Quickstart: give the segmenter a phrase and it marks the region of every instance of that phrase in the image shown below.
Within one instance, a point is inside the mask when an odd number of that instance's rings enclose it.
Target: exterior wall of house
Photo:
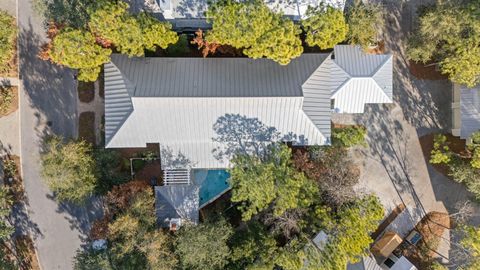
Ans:
[[[451,131],[453,136],[460,136],[461,126],[461,110],[460,106],[461,98],[461,93],[460,88],[458,84],[452,84],[452,129]]]

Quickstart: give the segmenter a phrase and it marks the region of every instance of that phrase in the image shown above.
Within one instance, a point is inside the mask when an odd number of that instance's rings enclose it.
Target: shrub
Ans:
[[[444,135],[440,134],[436,134],[434,137],[434,144],[433,148],[431,152],[430,163],[433,164],[448,164],[451,160],[452,153],[451,153],[446,141],[447,137]]]
[[[14,160],[8,159],[9,160],[4,160],[3,164],[3,168],[4,172],[6,178],[10,177],[14,177],[16,176],[18,171],[17,166]]]
[[[9,67],[8,63],[12,59],[14,52],[15,44],[15,40],[17,32],[17,29],[15,25],[15,19],[4,11],[0,11],[0,72],[5,72]]]
[[[13,101],[14,95],[11,87],[1,86],[0,87],[0,113],[4,113],[7,112],[11,105]]]
[[[349,126],[351,127],[339,128],[334,128],[332,135],[332,143],[335,145],[345,147],[350,147],[358,145],[366,146],[365,137],[366,133],[366,129],[364,127],[356,126]]]
[[[186,56],[190,51],[189,43],[187,35],[183,34],[181,36],[180,34],[178,41],[174,44],[170,45],[166,50],[166,52],[168,56],[173,57]]]
[[[88,197],[92,195],[97,184],[97,179],[95,175],[95,163],[92,154],[92,146],[84,141],[74,141],[64,142],[61,137],[54,136],[47,139],[45,143],[45,152],[41,155],[42,167],[42,174],[46,183],[55,194],[60,201],[68,201],[79,204],[83,203]]]
[[[468,190],[474,194],[477,200],[480,200],[480,169],[475,169],[477,168],[472,167],[468,160],[464,159],[456,158],[449,164],[450,171],[449,175],[457,182],[465,184]]]

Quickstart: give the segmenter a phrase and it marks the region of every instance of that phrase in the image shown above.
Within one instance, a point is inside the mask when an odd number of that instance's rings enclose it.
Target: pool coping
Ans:
[[[215,201],[216,200],[227,192],[231,190],[232,189],[229,183],[228,188],[227,188],[201,205],[199,205],[199,209],[200,209]],[[191,168],[192,174],[194,170],[223,170],[228,171],[228,169],[226,168]],[[200,185],[199,186],[200,188]]]
[[[232,189],[233,188],[229,187],[228,188],[224,190],[220,193],[214,197],[212,198],[208,201],[199,206],[199,209],[201,209],[211,203],[215,201],[224,194]]]

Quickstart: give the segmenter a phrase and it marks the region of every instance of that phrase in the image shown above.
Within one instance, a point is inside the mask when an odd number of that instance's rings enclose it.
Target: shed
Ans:
[[[385,258],[389,257],[392,253],[402,242],[403,241],[401,237],[396,233],[392,231],[388,231],[376,242],[375,243],[371,249],[372,253],[377,256],[379,256]]]

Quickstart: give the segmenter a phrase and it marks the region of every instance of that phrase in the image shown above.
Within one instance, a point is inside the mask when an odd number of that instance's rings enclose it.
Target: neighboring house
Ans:
[[[145,148],[147,143],[159,143],[161,163],[166,177],[170,170],[176,169],[175,173],[171,173],[166,184],[192,184],[200,187],[201,205],[217,197],[228,188],[226,169],[230,164],[230,159],[235,152],[242,151],[248,153],[261,152],[264,147],[273,141],[289,142],[299,146],[330,144],[331,132],[331,117],[333,112],[352,113],[362,113],[366,103],[392,103],[392,55],[367,55],[358,46],[338,45],[331,54],[304,54],[287,65],[282,66],[268,59],[229,58],[129,58],[123,55],[112,55],[112,61],[104,66],[105,84],[105,142],[107,148]],[[217,191],[219,185],[224,188]]]
[[[480,130],[480,84],[473,88],[469,88],[463,85],[453,84],[453,101],[452,108],[453,112],[452,127],[452,134],[455,136],[459,136],[460,138],[469,140],[471,135],[475,132]]]
[[[205,14],[208,8],[208,0],[155,0],[155,3],[149,5],[151,10],[160,14],[165,19],[171,22],[177,31],[187,30],[191,30],[195,31],[199,28],[210,28],[206,21]],[[265,1],[268,6],[274,10],[281,12],[286,16],[295,21],[297,21],[305,15],[308,6],[317,7],[320,3],[324,3],[336,6],[343,9],[345,4],[345,0],[270,0]]]

